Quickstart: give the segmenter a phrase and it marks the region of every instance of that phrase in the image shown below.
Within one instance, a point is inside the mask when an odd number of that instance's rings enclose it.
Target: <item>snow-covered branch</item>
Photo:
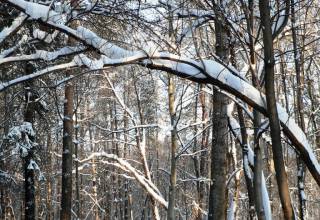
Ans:
[[[46,68],[35,72],[31,74],[20,77],[18,77],[12,80],[5,82],[0,82],[0,92],[14,85],[36,78],[50,73],[56,71],[60,70],[64,70],[68,68],[75,67],[78,65],[73,61],[71,62],[57,65],[49,67]]]
[[[94,153],[89,156],[85,159],[80,161],[80,163],[84,163],[89,161],[97,157],[102,157],[114,160],[122,166],[126,172],[130,172],[141,185],[157,202],[165,208],[167,208],[168,204],[168,203],[163,197],[158,189],[151,181],[144,177],[141,173],[136,170],[133,166],[123,159],[113,154],[108,154],[104,152],[100,152],[98,153]]]
[[[10,27],[5,27],[0,33],[0,44],[8,37],[19,29],[23,23],[27,20],[28,16],[22,13],[12,22],[12,23]]]
[[[49,61],[53,61],[58,58],[79,53],[84,51],[87,48],[80,46],[76,46],[78,47],[64,47],[54,51],[37,50],[34,54],[24,55],[12,56],[5,58],[1,59],[1,56],[0,59],[0,65],[3,64],[13,62],[23,61],[40,60]]]
[[[6,0],[4,1],[13,5],[29,15],[32,19],[39,19],[50,27],[59,30],[93,48],[97,51],[103,54],[99,60],[92,60],[84,55],[80,55],[76,56],[75,61],[67,64],[58,65],[54,67],[49,67],[48,70],[42,70],[32,75],[5,83],[0,86],[0,91],[7,87],[29,79],[43,75],[47,72],[59,69],[74,67],[76,65],[81,66],[85,66],[91,69],[99,69],[108,66],[115,66],[133,64],[138,64],[153,69],[161,70],[169,72],[181,77],[190,79],[197,82],[212,84],[232,94],[242,100],[262,113],[267,115],[267,108],[264,94],[260,92],[231,69],[213,60],[203,60],[200,62],[182,56],[178,56],[167,52],[159,52],[152,48],[146,48],[145,50],[133,51],[119,47],[98,36],[93,32],[80,26],[76,30],[58,22],[57,23],[56,14],[47,8],[41,8],[40,12],[34,8],[34,3],[27,2],[22,0]],[[279,103],[277,106],[280,121],[284,132],[299,153],[316,181],[320,186],[320,166],[305,135],[293,119],[289,117],[284,108]]]

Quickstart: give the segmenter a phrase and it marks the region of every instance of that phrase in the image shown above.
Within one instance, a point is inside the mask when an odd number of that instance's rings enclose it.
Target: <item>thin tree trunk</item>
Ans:
[[[96,166],[96,162],[94,157],[92,160],[92,191],[94,206],[94,218],[95,220],[99,220],[99,211],[97,193],[96,173],[97,173]],[[95,135],[92,130],[92,126],[91,128],[89,124],[89,136],[90,140],[91,152],[95,152],[95,139],[94,137]]]
[[[195,97],[194,116],[194,122],[196,122],[198,117],[198,106],[199,94],[201,85],[197,85],[197,89],[196,87],[195,92],[196,97]],[[200,176],[200,172],[199,161],[202,159],[195,155],[192,157],[194,169],[196,178],[199,179],[201,175]],[[198,132],[197,126],[194,126],[193,134],[195,138],[194,137],[193,153],[196,153],[198,150],[198,143],[196,135],[197,135],[197,130]],[[197,194],[199,206],[199,208],[202,201],[202,194],[201,185],[200,181],[197,181],[196,184],[197,190]],[[202,218],[201,210],[199,209],[197,209],[195,214],[194,215],[196,220],[201,220]]]
[[[79,146],[79,142],[78,138],[79,134],[78,115],[77,110],[75,113],[75,143],[74,147],[75,157],[75,191],[76,195],[75,208],[76,208],[75,212],[77,216],[77,218],[81,219],[80,204],[80,190],[79,171],[79,152],[78,154]],[[77,99],[77,102],[78,104],[79,102]],[[78,95],[77,94],[77,98],[78,99]]]
[[[0,204],[1,210],[0,215],[0,219],[5,219],[6,215],[6,202],[8,194],[6,187],[1,184],[0,187],[0,200],[1,206]],[[3,100],[3,104],[2,108],[4,109],[4,115],[10,117],[10,111],[12,108],[12,106],[8,104],[9,96],[7,90],[4,91],[4,92],[0,94],[1,100]],[[0,169],[1,171],[5,170],[6,160],[3,154],[0,157]],[[9,132],[9,121],[7,120],[5,120],[3,126],[3,130],[4,134],[8,134]],[[6,142],[2,142],[2,146],[1,147],[2,149],[6,149],[8,143]],[[0,73],[2,77],[4,72],[5,71],[1,71],[0,69]]]
[[[175,99],[175,87],[172,76],[170,74],[168,77],[168,89],[169,107],[169,111],[172,129],[171,132],[171,160],[170,179],[168,208],[167,215],[167,219],[170,220],[175,220],[176,218],[175,211],[176,187],[176,161],[177,139],[176,118],[175,105],[174,107]]]
[[[242,151],[243,165],[245,178],[247,190],[248,191],[249,207],[249,219],[253,219],[255,215],[254,210],[254,192],[252,175],[251,175],[249,167],[248,145],[248,138],[247,131],[242,110],[241,107],[237,106],[238,115],[242,140]]]
[[[258,111],[254,110],[253,112],[254,114],[254,118],[253,122],[254,126],[254,193],[255,203],[257,215],[259,220],[263,220],[267,217],[265,217],[265,212],[263,204],[262,187],[261,188],[262,183],[263,167],[263,153],[258,135],[260,123],[261,123],[261,115]]]
[[[264,54],[265,72],[265,85],[268,114],[270,125],[272,144],[273,155],[277,181],[280,198],[282,206],[284,213],[284,217],[288,220],[295,219],[293,208],[291,202],[287,176],[284,165],[283,153],[281,141],[281,132],[276,103],[274,83],[274,67],[275,63],[274,58],[273,45],[271,23],[269,1],[263,0],[259,0],[259,7],[261,19],[261,23],[263,32]]]
[[[262,149],[260,145],[260,141],[258,136],[258,132],[261,121],[261,115],[258,111],[254,109],[253,111],[254,121],[253,119],[254,133],[254,181],[253,179],[255,206],[256,210],[258,219],[263,220],[265,219],[265,211],[263,206],[262,193],[261,183],[262,179],[263,165],[263,153]],[[253,16],[251,13],[250,17],[250,26],[249,30],[250,30],[249,36],[250,40],[250,67],[253,82],[253,86],[260,90],[259,80],[256,71],[256,62],[254,45],[253,32]],[[253,12],[254,5],[253,1],[250,1],[249,6],[252,14]]]
[[[52,194],[52,189],[53,177],[49,174],[53,173],[52,164],[52,147],[51,134],[50,129],[47,134],[47,172],[49,175],[48,174],[47,192],[47,202],[46,200],[47,208],[47,218],[45,219],[49,220],[53,219],[53,215],[52,202],[53,201]]]
[[[315,138],[315,143],[316,149],[319,149],[320,147],[320,136],[319,123],[317,115],[315,114],[316,110],[317,106],[318,108],[319,103],[314,92],[314,88],[311,80],[309,74],[307,74],[307,89],[311,104],[311,111],[312,109],[311,119],[313,127],[313,130]]]
[[[28,155],[22,159],[24,159],[24,176],[25,180],[24,184],[25,190],[25,220],[34,220],[35,218],[36,201],[35,200],[35,171],[34,169],[30,169],[28,168],[30,164],[34,159],[34,149],[32,148],[28,150]],[[25,98],[26,96],[26,107],[24,116],[24,120],[33,124],[34,120],[35,112],[35,104],[34,106],[35,97],[31,89],[32,83],[33,82],[31,82],[26,85]],[[26,64],[26,74],[30,74],[34,71],[34,67],[30,64]],[[34,137],[29,137],[29,138],[32,142],[34,141]]]
[[[206,130],[207,123],[203,123],[202,127],[203,131],[201,137],[201,151],[199,161],[200,165],[199,170],[200,177],[206,176],[206,172],[207,168],[206,164],[207,164],[207,152],[208,145],[209,131]],[[201,91],[199,95],[200,105],[201,103],[202,115],[202,119],[201,117],[202,122],[206,121],[207,120],[209,116],[206,105],[206,99],[207,101],[206,95],[204,91]],[[204,210],[204,206],[203,202],[205,193],[205,183],[202,181],[200,181],[199,186],[199,204],[200,212],[199,212],[201,215],[201,209]],[[200,85],[201,89],[204,88],[204,85]]]
[[[177,158],[176,160],[177,140],[176,118],[175,105],[175,84],[173,80],[173,78],[169,73],[168,78],[168,91],[169,107],[169,111],[172,130],[171,131],[171,157],[170,164],[171,162],[170,174],[169,197],[167,215],[167,219],[170,220],[175,220],[176,218],[175,211],[176,189],[176,180],[177,170],[176,166]],[[173,42],[173,14],[171,6],[168,5],[169,19],[168,17],[169,23],[169,27],[168,34],[171,41]]]
[[[303,112],[304,106],[302,98],[303,88],[303,81],[301,78],[301,57],[298,48],[297,36],[295,24],[296,25],[295,9],[293,0],[291,0],[291,18],[293,47],[294,55],[294,61],[296,74],[297,88],[297,93],[296,100],[298,115],[298,123],[304,133],[306,133],[304,116]],[[299,216],[301,220],[303,220],[306,212],[306,201],[304,189],[304,185],[305,173],[306,167],[301,157],[297,154],[297,183],[299,202]]]
[[[129,181],[127,178],[125,181],[124,189],[125,187],[124,200],[125,198],[124,205],[124,220],[132,220],[132,216],[131,201],[131,195]],[[127,158],[128,134],[128,133],[126,130],[124,133],[124,142],[123,157],[126,158]],[[128,118],[127,113],[124,109],[124,113],[123,121],[125,131],[128,127]],[[124,97],[124,100],[126,100],[126,97]],[[127,89],[124,90],[127,91]]]
[[[235,142],[236,141],[231,139],[231,143],[232,145],[229,155],[230,153],[230,156],[232,167],[233,172],[237,172],[236,173],[234,176],[234,190],[229,193],[229,204],[227,214],[227,220],[232,220],[237,219],[238,205],[240,189],[240,181],[241,173],[240,171],[236,171],[238,162],[237,159],[237,151]]]

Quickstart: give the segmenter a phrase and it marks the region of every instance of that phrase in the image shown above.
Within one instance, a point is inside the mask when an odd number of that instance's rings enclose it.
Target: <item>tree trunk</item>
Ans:
[[[242,107],[237,106],[238,116],[239,119],[240,129],[242,141],[241,145],[242,149],[242,154],[243,166],[246,184],[247,189],[248,193],[249,205],[249,219],[254,219],[255,214],[254,211],[254,200],[255,202],[254,196],[254,192],[253,181],[251,173],[249,168],[248,145],[248,136],[246,126],[244,119],[243,112],[241,108]]]
[[[176,118],[175,105],[174,107],[175,99],[175,87],[172,76],[168,75],[168,89],[169,107],[169,111],[172,129],[171,132],[171,161],[170,178],[169,195],[169,199],[167,215],[167,219],[170,220],[175,220],[176,218],[175,211],[176,187],[176,161],[177,139]]]
[[[51,220],[53,219],[53,215],[52,200],[53,202],[52,192],[53,178],[51,175],[52,172],[53,174],[52,159],[52,152],[53,154],[52,147],[51,132],[50,129],[47,133],[47,171],[48,175],[47,180],[48,178],[47,185],[47,201],[46,199],[47,213],[46,218],[47,220]]]
[[[35,218],[35,210],[36,206],[35,195],[35,170],[33,169],[29,169],[30,162],[32,162],[34,158],[34,149],[32,148],[28,150],[28,155],[22,159],[24,159],[24,176],[25,180],[24,184],[25,192],[25,220],[34,220]],[[24,117],[24,121],[33,124],[34,120],[35,112],[35,104],[34,106],[35,97],[32,91],[32,82],[30,82],[26,84],[25,98],[26,96],[26,107]],[[30,74],[34,71],[34,67],[30,64],[26,64],[26,74]],[[29,138],[32,142],[34,141],[34,137],[29,137]]]
[[[254,197],[255,205],[257,216],[259,220],[265,220],[265,211],[263,206],[262,191],[261,183],[262,179],[263,167],[263,163],[262,156],[263,158],[263,153],[258,135],[258,131],[261,121],[261,115],[258,111],[254,109],[253,112],[254,120],[253,118],[254,134],[254,178],[253,182],[254,190]],[[249,39],[249,44],[250,66],[250,70],[252,78],[252,82],[253,86],[260,90],[260,84],[258,76],[256,70],[256,65],[255,46],[253,34],[254,28],[254,1],[250,0],[249,3],[249,8],[248,23],[247,27]]]
[[[177,131],[176,127],[177,125],[175,107],[175,85],[173,79],[173,78],[169,73],[168,78],[168,91],[169,107],[169,111],[172,130],[171,131],[171,157],[170,164],[171,162],[170,174],[169,197],[167,214],[167,218],[168,220],[172,220],[176,219],[175,211],[176,187],[176,176],[177,170],[176,166],[177,158],[176,160],[177,140]],[[168,5],[169,19],[168,17],[169,22],[168,33],[170,41],[173,42],[174,33],[173,32],[173,14],[171,6]]]
[[[276,103],[274,81],[274,67],[275,63],[274,58],[273,45],[270,12],[269,1],[263,0],[259,0],[259,7],[261,19],[261,23],[263,32],[264,54],[265,72],[265,84],[267,107],[268,112],[267,112],[270,124],[272,144],[273,155],[277,181],[280,198],[282,206],[284,213],[284,217],[288,220],[295,219],[293,208],[291,202],[289,189],[288,184],[287,176],[284,165],[283,153],[281,141],[281,132]]]
[[[208,220],[221,220],[226,218],[226,195],[227,159],[228,147],[227,143],[228,125],[227,106],[229,102],[227,97],[223,94],[216,90],[213,90],[213,115],[212,122],[213,126],[212,133],[211,164],[211,182],[209,198],[209,205]],[[228,38],[227,31],[225,26],[223,22],[218,19],[215,20],[216,42],[216,54],[227,64],[229,59]]]
[[[75,206],[75,212],[77,216],[77,218],[81,219],[80,204],[80,187],[79,168],[79,151],[79,132],[78,117],[78,113],[76,110],[75,115],[75,143],[74,147],[75,161],[75,191],[76,195]],[[77,105],[79,104],[78,95],[77,96]]]
[[[292,39],[293,43],[294,61],[296,74],[297,88],[297,94],[296,99],[298,118],[298,123],[304,133],[306,132],[305,125],[304,115],[303,113],[304,105],[302,97],[303,89],[303,81],[301,71],[301,57],[298,48],[297,36],[295,24],[296,25],[295,9],[294,6],[294,2],[295,1],[291,0],[291,11]],[[297,154],[297,183],[299,202],[299,216],[301,220],[303,220],[306,212],[306,201],[304,189],[304,185],[305,173],[306,167],[301,157]]]
[[[73,118],[72,120],[73,114],[73,106],[74,88],[73,83],[74,82],[70,81],[66,84],[65,89],[64,111],[63,126],[63,141],[62,164],[62,184],[61,203],[61,207],[60,220],[71,220],[72,196],[72,163],[73,141]],[[68,72],[66,77],[70,76]]]

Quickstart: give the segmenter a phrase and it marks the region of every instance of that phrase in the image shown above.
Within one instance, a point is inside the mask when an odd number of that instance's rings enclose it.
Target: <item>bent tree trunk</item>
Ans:
[[[285,172],[282,146],[281,142],[281,138],[280,121],[279,121],[276,103],[274,83],[274,65],[275,63],[274,58],[273,45],[270,14],[269,1],[264,0],[260,0],[259,5],[263,35],[264,50],[265,74],[265,84],[267,107],[267,114],[269,119],[270,125],[272,143],[272,147],[274,163],[275,167],[277,184],[285,219],[295,219],[293,208],[291,202],[286,171]]]

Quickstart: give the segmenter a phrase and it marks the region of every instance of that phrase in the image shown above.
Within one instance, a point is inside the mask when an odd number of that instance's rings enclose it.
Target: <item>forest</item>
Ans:
[[[268,220],[320,220],[320,0],[0,0],[0,219],[7,220],[79,220]]]

